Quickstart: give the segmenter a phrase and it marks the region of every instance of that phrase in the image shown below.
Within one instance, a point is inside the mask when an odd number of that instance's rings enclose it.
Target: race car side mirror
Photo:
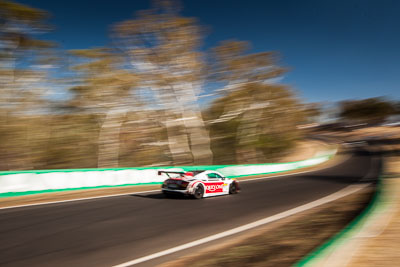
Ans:
[[[161,175],[161,171],[158,171],[158,175]]]

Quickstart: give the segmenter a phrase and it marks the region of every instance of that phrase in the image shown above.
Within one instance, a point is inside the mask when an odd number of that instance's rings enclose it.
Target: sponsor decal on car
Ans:
[[[205,184],[206,186],[206,193],[218,193],[223,192],[223,184],[222,182],[220,183],[209,183]]]

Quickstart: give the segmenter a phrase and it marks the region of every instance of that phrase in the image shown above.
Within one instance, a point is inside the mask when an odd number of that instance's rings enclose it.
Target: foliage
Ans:
[[[251,83],[227,95],[216,100],[205,113],[205,116],[209,122],[209,126],[213,142],[213,150],[216,159],[215,164],[230,163],[254,163],[275,160],[294,145],[295,140],[301,135],[296,126],[302,121],[303,114],[300,110],[301,105],[289,88],[281,85],[256,83]],[[240,153],[249,149],[254,149],[256,157],[251,161],[243,161]],[[229,119],[222,119],[224,114],[228,113],[235,114],[235,116],[224,116]],[[232,153],[226,153],[226,147],[229,147]],[[241,124],[245,128],[240,131]],[[245,142],[241,141],[245,138]]]
[[[344,101],[340,103],[340,118],[347,121],[367,123],[371,124],[380,123],[384,122],[386,118],[396,113],[396,108],[394,104],[382,98],[370,98],[368,99],[358,100]]]
[[[2,111],[13,112],[27,112],[44,106],[44,104],[41,98],[46,77],[46,72],[43,68],[44,65],[49,65],[49,54],[45,52],[50,51],[55,45],[53,42],[38,39],[37,35],[46,31],[50,28],[47,23],[48,14],[44,11],[20,4],[6,1],[0,1],[0,88],[1,92],[0,97],[0,102]]]
[[[303,108],[304,116],[308,123],[313,123],[318,121],[318,119],[322,114],[323,113],[321,104],[317,103],[307,103],[309,104],[305,104]]]

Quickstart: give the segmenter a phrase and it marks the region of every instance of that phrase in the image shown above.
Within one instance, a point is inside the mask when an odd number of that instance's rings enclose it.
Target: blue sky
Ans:
[[[400,1],[394,0],[335,0],[316,0],[294,1],[287,0],[265,1],[248,0],[244,1],[224,0],[183,1],[183,15],[196,17],[200,24],[208,28],[208,33],[204,41],[204,49],[209,49],[223,40],[232,39],[251,41],[253,52],[275,50],[281,54],[281,64],[291,69],[281,82],[290,85],[305,101],[336,101],[346,99],[356,99],[379,96],[386,96],[390,99],[400,100]],[[108,31],[110,25],[119,21],[131,18],[135,11],[150,7],[150,1],[146,0],[81,1],[73,0],[65,1],[43,0],[22,0],[18,2],[49,11],[52,15],[51,22],[55,27],[55,31],[43,37],[60,43],[62,48],[72,49],[103,46],[109,44]]]

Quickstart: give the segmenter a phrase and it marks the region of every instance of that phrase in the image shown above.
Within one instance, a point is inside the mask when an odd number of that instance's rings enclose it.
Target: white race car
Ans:
[[[197,199],[207,197],[231,194],[235,194],[239,192],[239,184],[237,180],[224,177],[222,174],[216,171],[202,170],[196,170],[188,172],[160,171],[159,170],[158,175],[167,175],[167,178],[162,185],[162,191],[166,197],[175,194],[181,194],[191,196]]]

